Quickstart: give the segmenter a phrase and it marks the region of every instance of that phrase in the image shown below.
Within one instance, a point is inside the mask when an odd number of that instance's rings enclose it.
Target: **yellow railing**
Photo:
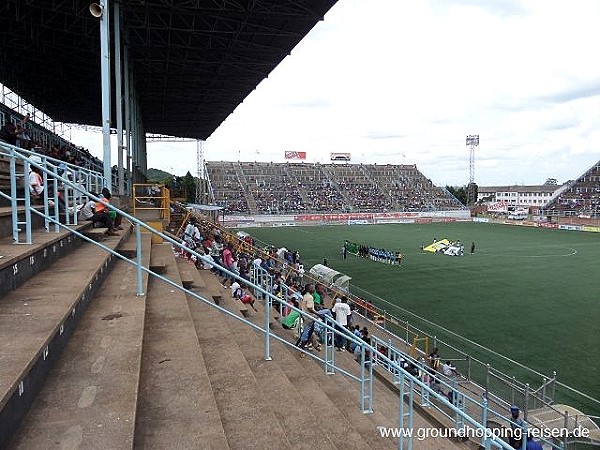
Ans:
[[[157,218],[170,222],[170,193],[169,189],[162,185],[154,184],[133,184],[133,212],[135,217],[140,211],[158,211]]]

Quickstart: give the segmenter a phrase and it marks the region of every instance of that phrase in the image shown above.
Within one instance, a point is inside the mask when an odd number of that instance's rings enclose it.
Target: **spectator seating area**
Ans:
[[[578,178],[565,190],[556,198],[552,202],[545,206],[543,212],[548,215],[556,215],[575,216],[584,215],[592,218],[596,218],[600,217],[600,161],[599,161]]]
[[[413,165],[337,164],[238,162],[205,162],[216,203],[226,206],[226,213],[279,214],[291,214],[303,212],[365,212],[453,210],[465,208],[443,188],[438,188]]]
[[[27,150],[58,159],[78,166],[82,168],[103,172],[102,161],[95,157],[86,149],[75,145],[30,119],[29,115],[23,116],[0,102],[0,140]]]

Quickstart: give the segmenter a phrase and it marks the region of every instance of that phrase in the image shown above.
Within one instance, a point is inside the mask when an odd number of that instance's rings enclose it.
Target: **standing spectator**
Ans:
[[[316,351],[320,351],[320,347],[316,340],[316,336],[314,334],[314,318],[310,318],[311,315],[317,316],[317,311],[315,310],[313,292],[314,294],[314,285],[308,283],[305,287],[304,294],[300,303],[300,309],[310,317],[302,315],[303,330],[301,335],[296,344],[300,348],[305,349],[309,341]]]
[[[476,245],[475,242],[472,242],[470,249],[470,253],[472,254],[476,253],[475,252]]]
[[[428,359],[430,364],[430,367],[435,370],[439,370],[440,364],[440,357],[439,352],[437,347],[435,347],[432,352],[428,355]]]
[[[17,139],[17,135],[16,126],[10,122],[6,122],[0,131],[0,139],[11,145],[16,146]]]
[[[511,433],[509,437],[509,444],[515,449],[520,449],[522,445],[524,423],[522,419],[520,419],[520,411],[518,406],[512,405],[510,409],[511,415],[510,421]]]
[[[456,368],[450,361],[446,361],[442,366],[442,372],[445,376],[449,377],[453,377],[457,375],[457,370]]]
[[[332,309],[332,312],[334,315],[336,323],[336,329],[342,332],[348,328],[348,318],[351,314],[350,306],[348,304],[348,300],[346,296],[343,296],[340,302],[336,302]],[[340,351],[342,350],[346,343],[346,339],[341,335],[336,334],[334,344],[337,350]]]
[[[25,149],[29,149],[31,145],[31,139],[26,130],[26,125],[30,118],[28,113],[17,125],[15,130],[16,134],[16,146]]]

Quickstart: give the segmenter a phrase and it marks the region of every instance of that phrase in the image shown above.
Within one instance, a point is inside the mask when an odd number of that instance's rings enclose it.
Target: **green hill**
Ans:
[[[149,168],[147,171],[148,182],[152,183],[154,182],[164,184],[170,183],[172,179],[173,181],[174,175],[162,170],[153,168]]]

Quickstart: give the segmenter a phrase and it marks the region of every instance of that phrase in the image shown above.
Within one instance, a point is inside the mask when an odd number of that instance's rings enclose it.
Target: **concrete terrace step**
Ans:
[[[141,358],[145,310],[145,298],[136,296],[136,268],[129,263],[119,260],[115,264],[88,308],[74,334],[52,370],[43,388],[25,418],[13,441],[11,449],[67,448],[132,448]],[[148,267],[150,257],[151,235],[142,235],[143,265]],[[146,274],[143,285],[146,289],[148,275]]]
[[[317,378],[331,378],[322,372],[306,379],[306,384],[298,383],[296,378],[305,372],[300,363],[296,363],[296,367],[283,370],[292,358],[283,361],[281,355],[290,355],[285,345],[272,339],[271,346],[272,361],[264,361],[264,336],[242,324],[228,323],[232,335],[240,347],[261,386],[263,397],[268,398],[276,415],[286,430],[288,438],[297,449],[308,442],[315,448],[328,448],[332,446],[344,450],[372,448],[390,449],[390,447],[373,447],[371,443],[363,438],[346,419],[316,383]],[[264,314],[259,314],[255,317],[264,321]]]
[[[328,416],[332,417],[336,410],[344,417],[337,420],[346,420],[357,433],[369,444],[368,448],[397,448],[397,439],[381,438],[377,427],[398,427],[398,419],[399,401],[397,393],[389,389],[387,385],[375,379],[373,385],[374,413],[365,415],[360,412],[360,384],[339,374],[332,376],[324,376],[324,369],[321,363],[306,357],[301,359],[297,350],[271,340],[273,361],[279,365],[288,378],[301,393],[308,396],[320,391],[326,393],[330,404],[319,403],[321,398],[318,394],[313,397],[315,411],[319,408],[323,408],[323,415],[330,407]],[[414,440],[414,448],[426,450],[457,449],[466,449],[463,444],[439,438],[430,438],[423,441]],[[351,373],[358,374],[359,366],[348,352],[335,352],[336,363]],[[439,427],[437,422],[432,423],[425,417],[414,412],[414,428]],[[264,308],[262,302],[256,302],[258,312],[249,320],[258,324],[264,324]],[[224,291],[212,275],[202,272],[205,282],[214,291]],[[280,336],[294,342],[292,331],[286,331],[279,327],[272,327]],[[260,353],[264,352],[264,338],[252,331],[259,338],[257,343]],[[225,302],[227,308],[232,302]],[[419,401],[416,395],[415,403]]]
[[[12,237],[12,210],[11,206],[0,206],[0,239],[7,237]],[[44,224],[44,219],[33,212],[31,213],[32,221],[32,228],[36,229],[42,227]],[[25,217],[25,207],[20,205],[17,209],[19,221],[24,221]],[[36,210],[43,211],[43,206],[35,206]]]
[[[239,347],[231,335],[222,313],[196,299],[190,298],[189,304],[205,363],[225,432],[230,448],[244,450],[276,448],[281,449],[297,448],[288,440],[288,436],[273,411],[273,402],[282,400],[278,397],[274,399],[266,397],[262,392],[258,381]],[[314,432],[312,440],[318,440],[318,433]],[[295,411],[290,410],[291,420]],[[305,444],[311,444],[310,438]]]
[[[316,426],[310,427],[304,421],[302,427],[307,426],[308,431],[319,434],[315,427],[338,448],[349,449],[360,449],[369,448],[386,450],[398,447],[393,441],[373,440],[375,427],[369,417],[360,412],[358,401],[358,394],[354,391],[340,394],[344,399],[342,406],[336,405],[327,394],[327,389],[323,390],[323,386],[334,386],[345,382],[341,375],[325,375],[322,364],[314,364],[306,358],[302,361],[298,357],[298,352],[273,339],[271,341],[271,353],[274,359],[269,362],[264,361],[264,336],[242,324],[228,323],[232,333],[249,362],[250,366],[260,368],[267,365],[271,374],[284,377],[289,387],[285,395],[269,395],[278,398],[286,398],[285,402],[279,403],[283,408],[283,412],[289,414],[290,408],[295,409],[294,418],[299,419],[298,404],[308,403],[310,414],[319,420]],[[251,322],[264,323],[264,309],[262,304],[257,307],[258,312]],[[216,291],[218,284],[208,279],[204,281]],[[268,388],[271,379],[270,376],[262,376]],[[311,374],[306,373],[306,365],[314,366]],[[297,392],[300,398],[290,395],[289,392]],[[257,380],[263,374],[256,372]],[[393,426],[392,420],[387,426]]]
[[[153,278],[149,280],[140,383],[140,391],[137,411],[134,447],[154,449],[178,448],[185,449],[200,448],[226,450],[228,446],[219,415],[185,295],[159,279]],[[169,243],[153,246],[153,253],[165,260],[165,271],[163,275],[181,285],[181,280]]]
[[[12,237],[7,237],[0,240],[0,297],[17,288],[36,274],[45,269],[51,264],[77,247],[82,240],[67,230],[61,228],[57,234],[54,230],[47,233],[42,229],[32,230],[32,244],[16,245],[12,242]],[[86,228],[90,224],[82,224],[69,227],[69,229],[80,231]]]
[[[103,250],[90,244],[80,246],[71,252],[68,258],[62,258],[14,291],[7,294],[0,300],[0,340],[3,344],[0,353],[0,448],[15,429],[43,383],[46,375],[64,348],[78,321],[107,273],[108,266],[113,257]],[[113,237],[105,242],[113,250],[126,235]]]

